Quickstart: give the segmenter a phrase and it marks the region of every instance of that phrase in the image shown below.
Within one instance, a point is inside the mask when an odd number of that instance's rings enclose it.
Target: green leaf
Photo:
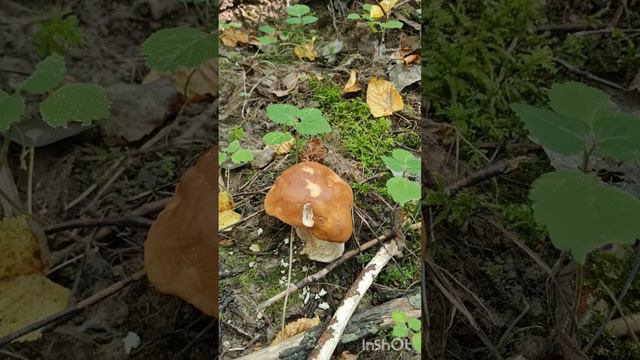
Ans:
[[[29,76],[20,86],[19,90],[23,90],[33,94],[40,94],[45,93],[60,85],[62,82],[66,73],[66,68],[64,58],[58,54],[54,54],[49,56],[36,65],[36,69],[34,73]]]
[[[421,163],[420,159],[408,151],[401,149],[396,149],[392,151],[392,156],[400,161],[404,164],[404,170],[408,171],[411,175],[420,175]]]
[[[372,5],[367,3],[366,3],[362,5],[362,7],[365,11],[370,12],[372,7]]]
[[[380,25],[382,28],[389,29],[400,29],[403,27],[403,23],[399,21],[395,20],[393,20],[389,21],[380,23]]]
[[[408,327],[415,332],[417,332],[421,330],[422,324],[420,320],[415,318],[412,318],[407,321],[407,323]]]
[[[318,19],[317,17],[313,16],[306,16],[302,17],[302,23],[305,25],[315,23]]]
[[[305,108],[298,111],[298,116],[300,117],[300,121],[295,126],[296,130],[303,135],[313,135],[322,134],[326,133],[331,132],[331,128],[326,118],[322,114],[320,110],[316,108]]]
[[[347,17],[347,19],[352,20],[360,20],[361,18],[361,16],[359,14],[355,13],[350,13]]]
[[[556,84],[552,86],[548,93],[551,108],[562,115],[577,119],[591,126],[599,116],[605,111],[609,110],[611,106],[611,102],[607,94],[598,89],[576,82],[568,82],[561,84]]]
[[[640,118],[625,114],[612,114],[597,119],[594,125],[594,132],[596,139],[598,152],[606,156],[618,160],[626,161],[640,158]]]
[[[218,154],[218,164],[219,166],[223,164],[226,161],[227,157],[225,153],[219,151]]]
[[[20,120],[24,112],[25,106],[24,100],[21,96],[17,95],[10,95],[0,89],[0,132],[6,132],[10,127],[14,123]]]
[[[298,115],[298,110],[295,106],[287,104],[269,104],[266,109],[266,113],[270,120],[272,120],[274,123],[295,126]]]
[[[421,188],[419,184],[411,181],[403,177],[395,176],[386,181],[386,186],[388,193],[392,196],[393,200],[402,206],[406,203],[413,200],[420,200],[421,196]]]
[[[411,341],[412,341],[412,346],[415,352],[417,353],[421,353],[421,343],[422,337],[421,333],[422,332],[413,334]]]
[[[231,158],[234,163],[239,164],[249,162],[253,160],[253,154],[251,150],[247,149],[240,149],[234,153],[233,154]]]
[[[404,324],[406,320],[406,316],[407,317],[405,312],[397,310],[393,310],[395,311],[392,311],[392,318],[395,324]]]
[[[277,131],[273,132],[270,132],[264,135],[263,138],[264,143],[268,145],[278,145],[286,142],[292,139],[293,138],[291,134]]]
[[[109,116],[109,106],[105,91],[102,87],[92,84],[77,83],[63,86],[57,90],[40,104],[40,111],[45,122],[53,127],[65,126],[74,121],[85,123],[104,118]]]
[[[310,12],[310,8],[309,7],[305,5],[297,4],[298,5],[294,5],[287,7],[286,11],[290,16],[299,17],[300,17],[309,13]]]
[[[302,24],[302,20],[303,19],[294,17],[290,17],[286,19],[286,23],[293,25],[297,25]]]
[[[380,156],[387,167],[392,172],[394,176],[402,176],[405,169],[405,164],[401,161],[393,157],[384,156]]]
[[[240,28],[242,27],[242,23],[241,22],[233,21],[228,24],[230,28],[231,27],[236,28]]]
[[[198,29],[187,27],[179,27],[173,28],[161,29],[150,36],[142,45],[142,53],[146,59],[146,64],[150,67],[154,68],[162,72],[168,72],[177,70],[181,68],[195,68],[199,66],[204,62],[217,56],[218,41],[215,35],[206,33]]]
[[[276,33],[277,30],[273,27],[269,25],[264,25],[260,27],[259,26],[259,30],[267,34],[272,34]]]
[[[228,154],[230,154],[234,153],[240,149],[240,143],[238,140],[234,140],[225,148],[223,148],[223,151]]]
[[[403,338],[408,336],[409,334],[409,330],[404,323],[402,324],[396,324],[393,328],[392,335],[397,338]]]
[[[584,151],[587,138],[590,133],[590,127],[582,121],[547,110],[524,104],[512,104],[511,109],[518,114],[523,121],[533,140],[537,143],[549,149],[562,154],[569,155],[578,153]]]
[[[258,40],[261,44],[266,45],[273,43],[276,41],[274,38],[267,36],[263,36],[261,37],[257,37],[256,40]]]
[[[632,244],[640,235],[640,201],[627,193],[614,187],[604,184],[598,179],[573,170],[560,170],[543,175],[534,182],[529,196],[533,203],[534,217],[539,224],[546,226],[550,237],[555,247],[561,250],[571,250],[574,259],[580,263],[584,263],[586,254],[603,245],[610,243]]]

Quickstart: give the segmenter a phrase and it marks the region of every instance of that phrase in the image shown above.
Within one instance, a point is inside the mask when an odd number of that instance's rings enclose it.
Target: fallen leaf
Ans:
[[[369,81],[367,89],[367,103],[371,112],[374,117],[388,116],[404,108],[403,100],[398,91],[391,82],[373,76]]]
[[[277,155],[284,155],[289,153],[293,148],[295,144],[295,138],[293,138],[281,144],[275,146],[274,148]]]
[[[290,323],[285,325],[284,329],[279,332],[278,333],[270,345],[274,345],[279,343],[286,339],[308,330],[320,324],[320,319],[318,315],[314,318],[302,318]]]
[[[320,163],[324,163],[324,158],[326,157],[327,151],[324,145],[320,141],[320,140],[315,138],[310,140],[307,144],[305,148],[300,155],[300,161],[311,161]]]
[[[356,360],[358,359],[358,355],[356,354],[351,354],[351,353],[347,351],[343,351],[340,355],[339,353],[337,360]]]
[[[233,29],[229,29],[224,31],[220,37],[220,39],[225,45],[229,47],[234,48],[243,43],[245,44],[249,42],[249,35],[241,30]]]
[[[189,81],[189,85],[187,90],[190,100],[195,101],[208,95],[216,98],[218,94],[218,69],[216,60],[211,60],[204,63],[194,72]],[[192,70],[182,69],[174,73],[172,77],[176,82],[176,89],[180,94],[184,95],[185,85],[186,85]]]
[[[5,336],[32,323],[43,319],[65,309],[67,307],[70,294],[69,290],[51,281],[41,274],[29,274],[0,280],[0,325],[0,338]],[[35,331],[16,340],[20,342],[37,340],[41,335],[41,331]]]
[[[219,205],[219,212],[221,212],[227,210],[232,210],[233,208],[233,202],[232,198],[228,192],[224,191],[223,192],[219,192],[218,197],[220,198],[218,199]]]
[[[276,88],[269,90],[278,97],[282,97],[286,96],[290,94],[292,90],[294,90],[298,82],[299,77],[301,74],[297,72],[290,72],[281,79],[282,80],[272,82],[272,86]]]
[[[391,65],[391,69],[389,71],[389,76],[391,81],[398,91],[402,91],[405,87],[417,82],[421,80],[421,66],[413,66],[407,65],[402,62]]]
[[[225,240],[221,240],[218,242],[219,246],[232,246],[234,243],[232,239],[223,239]]]
[[[356,70],[351,70],[349,79],[342,90],[342,95],[349,93],[357,92],[361,90],[361,86],[357,79],[357,74]]]
[[[421,57],[419,54],[411,54],[403,58],[403,60],[406,65],[409,65],[415,63],[420,63]]]
[[[219,230],[221,231],[226,228],[230,231],[230,226],[240,221],[242,215],[232,210],[225,210],[221,212],[220,211],[218,220],[219,222]]]
[[[6,218],[0,221],[0,255],[0,278],[3,278],[42,272],[45,268],[41,256],[41,250],[37,240],[32,232],[27,219],[25,216],[11,218]]]
[[[379,5],[372,5],[371,8],[370,13],[370,17],[375,20],[380,18],[386,15],[388,16],[393,7],[395,6],[398,1],[399,0],[383,0],[378,3],[382,6],[382,10]]]
[[[295,55],[301,60],[305,59],[305,58],[311,61],[314,61],[318,55],[314,45],[315,39],[314,37],[313,39],[295,47],[293,50]]]

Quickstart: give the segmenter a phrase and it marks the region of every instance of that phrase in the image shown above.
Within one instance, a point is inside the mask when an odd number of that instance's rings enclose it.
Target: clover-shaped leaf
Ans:
[[[238,140],[234,140],[225,148],[223,148],[223,151],[230,154],[234,153],[240,149],[240,143]]]
[[[384,156],[381,157],[386,166],[391,170],[394,176],[402,176],[406,172],[412,175],[419,175],[420,173],[421,164],[420,159],[416,157],[408,151],[401,149],[396,149],[392,151],[392,157]]]
[[[265,33],[270,35],[276,33],[277,30],[273,27],[269,25],[264,25],[260,27],[259,26],[259,30]]]
[[[581,83],[571,81],[565,83],[553,85],[548,93],[550,106],[556,112],[565,116],[574,118],[581,121],[590,126],[594,124],[597,118],[611,108],[612,104],[607,94],[596,88],[587,86]]]
[[[253,154],[251,150],[247,149],[240,149],[238,150],[232,154],[231,159],[234,163],[239,164],[249,162],[253,160]]]
[[[407,317],[405,312],[397,310],[394,310],[392,313],[392,320],[397,324],[404,324],[406,320],[406,316]]]
[[[615,243],[630,244],[640,237],[640,200],[619,189],[605,184],[596,178],[577,171],[567,170],[561,170],[544,174],[533,183],[530,198],[533,202],[534,217],[538,223],[546,226],[551,240],[556,248],[563,250],[571,250],[574,260],[583,264],[587,253],[607,243]]]
[[[286,11],[288,15],[296,17],[301,17],[309,13],[310,13],[310,8],[305,5],[298,4],[287,7]]]
[[[394,325],[392,332],[392,336],[400,338],[407,337],[409,334],[409,330],[405,324],[401,323],[402,324],[398,324]]]
[[[412,318],[407,321],[407,323],[408,327],[415,332],[417,332],[421,330],[421,328],[422,324],[420,320],[415,318]]]

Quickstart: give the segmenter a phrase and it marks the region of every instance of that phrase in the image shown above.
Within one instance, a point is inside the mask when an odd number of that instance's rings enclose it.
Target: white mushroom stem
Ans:
[[[312,260],[325,263],[329,263],[340,257],[344,252],[344,243],[338,243],[321,240],[314,236],[310,229],[296,226],[295,229],[298,236],[303,239],[305,244],[301,254],[305,254]]]
[[[396,238],[380,249],[374,257],[360,274],[346,295],[341,304],[334,314],[329,324],[319,339],[317,344],[313,351],[309,355],[308,359],[313,360],[330,360],[348,323],[362,298],[385,265],[389,262],[392,257],[400,254],[400,250]]]

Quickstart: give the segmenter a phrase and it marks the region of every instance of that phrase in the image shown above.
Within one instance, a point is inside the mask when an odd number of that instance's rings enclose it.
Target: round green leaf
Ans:
[[[150,36],[142,45],[142,53],[146,60],[147,65],[162,72],[168,72],[177,70],[181,68],[195,68],[199,66],[204,62],[217,56],[217,51],[218,41],[215,35],[206,33],[198,29],[187,27],[178,27],[174,28],[161,29]]]
[[[561,84],[556,84],[552,86],[548,93],[550,107],[560,114],[577,119],[591,126],[600,115],[610,109],[612,104],[607,94],[596,88],[587,86],[581,83],[575,82],[568,82]]]
[[[223,148],[223,151],[226,153],[230,154],[234,153],[240,149],[240,143],[238,140],[234,140],[225,148]]]
[[[360,20],[361,18],[361,16],[359,14],[355,13],[350,13],[347,17],[347,19],[352,20]]]
[[[286,19],[286,23],[293,25],[298,25],[302,24],[302,19],[300,18],[294,17],[290,17]]]
[[[612,114],[600,118],[595,121],[594,128],[598,151],[602,154],[613,159],[625,161],[629,160],[640,159],[640,118],[625,114]]]
[[[406,316],[407,317],[405,312],[397,310],[393,310],[395,311],[392,311],[392,318],[395,324],[404,324],[406,320]]]
[[[298,110],[295,106],[287,104],[269,104],[266,109],[266,113],[269,119],[278,124],[282,124],[290,126],[294,126],[296,123],[298,115]]]
[[[362,7],[365,11],[369,12],[371,11],[372,5],[368,3],[364,3],[362,6]]]
[[[387,167],[393,174],[395,176],[402,176],[405,169],[405,164],[401,161],[393,157],[383,156],[381,158]]]
[[[274,34],[276,31],[277,30],[273,27],[269,25],[264,25],[260,27],[259,26],[259,30],[267,34]]]
[[[421,353],[421,342],[422,338],[421,333],[415,333],[412,337],[411,342],[412,340],[412,346],[415,352],[417,353]]]
[[[313,16],[304,16],[302,19],[303,24],[306,24],[304,25],[315,23],[318,19],[317,17]]]
[[[310,12],[310,8],[309,7],[305,5],[297,4],[298,5],[294,5],[287,7],[286,11],[290,16],[299,17],[300,17],[309,13]]]
[[[267,45],[275,42],[275,39],[271,37],[267,36],[263,36],[261,37],[257,37],[256,40],[260,42],[263,45]]]
[[[407,323],[408,327],[415,332],[417,332],[421,330],[422,324],[420,320],[415,318],[412,318],[407,321]]]
[[[322,114],[320,110],[316,108],[305,108],[298,111],[298,115],[301,120],[295,126],[296,130],[301,134],[306,135],[316,135],[331,132],[331,127],[327,120]]]
[[[419,184],[402,177],[396,176],[389,179],[386,183],[386,188],[388,192],[391,196],[393,200],[402,206],[406,203],[410,201],[414,201],[420,200],[421,196],[421,188]]]
[[[614,187],[604,184],[597,178],[572,170],[560,170],[543,175],[534,182],[529,196],[533,203],[532,207],[536,221],[547,228],[551,240],[555,247],[561,250],[570,250],[576,262],[583,263],[587,253],[605,244],[612,243],[632,244],[640,235],[640,201],[627,193]]]
[[[397,338],[403,338],[408,336],[409,334],[409,330],[404,323],[400,324],[396,324],[393,328],[392,335]]]
[[[45,93],[60,85],[62,82],[66,73],[66,68],[64,58],[57,54],[52,54],[37,64],[35,72],[32,74],[21,84],[20,89],[33,94],[40,94]]]
[[[40,111],[45,122],[53,127],[62,127],[67,125],[72,122],[90,123],[92,121],[101,119],[109,116],[109,104],[103,88],[93,84],[76,83],[63,86],[57,90],[40,104]]]
[[[389,21],[380,23],[380,25],[382,28],[389,29],[400,29],[403,27],[403,23],[399,21],[395,20],[393,20]]]
[[[265,135],[264,134],[263,140],[265,144],[270,145],[278,145],[286,142],[292,139],[293,138],[291,134],[277,131],[275,132],[270,132]]]
[[[251,150],[247,149],[240,149],[234,153],[233,154],[231,158],[234,163],[239,164],[249,162],[253,160],[253,154]]]
[[[511,109],[518,114],[525,124],[525,128],[529,131],[533,141],[549,149],[564,155],[569,155],[579,153],[584,151],[587,138],[591,130],[587,124],[580,120],[547,110],[524,104],[512,104]]]
[[[0,89],[0,132],[6,132],[10,127],[14,123],[20,120],[24,112],[25,106],[24,100],[21,96],[17,95],[10,95]]]

